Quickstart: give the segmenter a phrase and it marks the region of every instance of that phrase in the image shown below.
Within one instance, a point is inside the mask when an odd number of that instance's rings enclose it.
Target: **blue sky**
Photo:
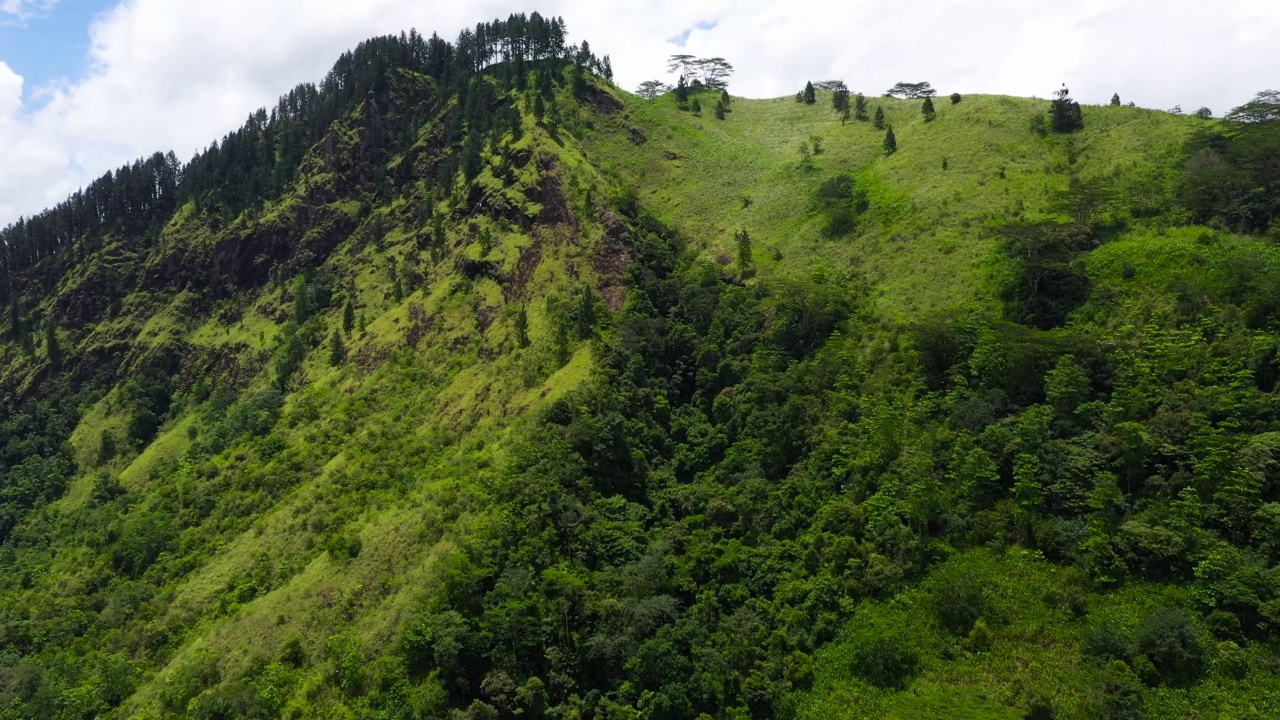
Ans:
[[[24,100],[31,100],[34,89],[57,79],[76,79],[82,76],[87,67],[90,38],[89,26],[96,15],[116,5],[115,0],[62,0],[48,10],[38,11],[33,15],[24,19],[11,18],[0,23],[0,60],[25,79]]]
[[[744,97],[788,97],[810,80],[844,79],[853,90],[875,95],[899,81],[930,81],[940,92],[985,93],[1046,97],[1064,82],[1082,103],[1106,103],[1114,92],[1144,108],[1209,107],[1219,115],[1265,89],[1280,89],[1280,0],[965,0],[840,0],[836,10],[829,0],[461,0],[446,3],[427,0],[0,0],[0,226],[54,204],[93,178],[145,154],[171,150],[184,160],[302,81],[318,81],[341,53],[372,36],[414,28],[452,38],[463,27],[518,11],[564,16],[573,41],[588,39],[594,51],[610,55],[618,84],[627,89],[651,79],[675,82],[666,72],[666,56],[677,53],[726,58],[736,69],[729,91]]]

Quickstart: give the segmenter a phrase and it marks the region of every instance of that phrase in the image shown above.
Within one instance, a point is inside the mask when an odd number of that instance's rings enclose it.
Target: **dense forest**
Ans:
[[[413,33],[371,40],[341,58],[320,85],[302,85],[185,164],[163,153],[108,174],[54,208],[0,231],[3,316],[0,381],[0,718],[862,718],[1084,718],[1273,717],[1280,707],[1280,98],[1266,91],[1220,118],[1076,103],[1065,86],[1049,101],[937,94],[929,83],[901,83],[874,100],[839,81],[808,82],[792,101],[731,97],[725,58],[672,57],[675,86],[651,80],[636,97],[613,87],[610,60],[568,40],[564,21],[535,14],[477,25],[450,42]]]

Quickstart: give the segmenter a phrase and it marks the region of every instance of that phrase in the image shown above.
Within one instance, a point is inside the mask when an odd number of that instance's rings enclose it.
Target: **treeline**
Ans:
[[[232,217],[257,203],[277,197],[293,181],[305,151],[321,139],[332,123],[370,96],[386,92],[400,70],[434,77],[443,91],[442,105],[466,90],[469,79],[501,62],[504,76],[522,76],[532,68],[529,64],[549,62],[558,67],[570,62],[582,70],[611,77],[609,57],[597,58],[585,41],[579,46],[566,45],[566,26],[562,18],[544,17],[536,12],[526,16],[522,13],[464,30],[453,44],[436,35],[426,38],[415,31],[371,39],[341,57],[319,86],[304,83],[285,95],[272,110],[261,109],[250,116],[244,126],[214,143],[183,167],[172,154],[159,154],[107,174],[59,205],[31,218],[23,219],[0,232],[0,299],[8,300],[15,276],[79,241],[116,233],[133,237],[160,229],[178,205],[192,200],[203,209]]]
[[[1180,188],[1183,200],[1197,222],[1218,224],[1235,231],[1257,233],[1275,227],[1280,218],[1280,92],[1266,91],[1258,94],[1254,100],[1230,111],[1221,125],[1207,126],[1194,138],[1189,147],[1189,158]]]
[[[104,175],[56,206],[30,218],[21,219],[0,232],[0,283],[7,301],[11,290],[11,276],[35,265],[82,239],[98,237],[114,231],[133,238],[156,229],[174,211],[183,170],[172,152],[165,154],[158,153]]]

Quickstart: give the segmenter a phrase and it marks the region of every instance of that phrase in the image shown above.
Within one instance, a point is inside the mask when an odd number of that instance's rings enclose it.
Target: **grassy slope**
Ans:
[[[323,654],[332,636],[354,637],[372,652],[397,642],[400,623],[432,588],[432,570],[485,515],[487,478],[504,464],[505,438],[527,412],[563,395],[586,377],[592,361],[586,344],[575,349],[563,365],[552,360],[554,335],[545,300],[597,281],[591,255],[603,231],[593,207],[571,194],[569,223],[536,226],[530,234],[479,215],[450,228],[446,257],[433,265],[417,243],[423,228],[397,220],[395,204],[374,211],[389,232],[379,247],[365,241],[364,226],[339,246],[323,267],[355,287],[358,313],[368,326],[348,340],[348,362],[331,369],[326,341],[313,348],[268,440],[284,451],[269,452],[262,440],[242,439],[212,458],[189,461],[185,454],[210,421],[192,408],[167,425],[147,448],[101,464],[96,456],[104,432],[123,438],[127,418],[117,390],[87,410],[70,443],[83,473],[39,521],[46,526],[66,527],[67,539],[47,551],[19,551],[15,565],[36,572],[26,589],[10,583],[5,609],[44,621],[77,611],[93,596],[111,599],[130,588],[123,579],[106,588],[93,587],[104,558],[74,546],[83,540],[72,531],[79,513],[92,513],[88,499],[98,475],[110,472],[135,499],[114,528],[141,514],[140,500],[154,495],[215,492],[237,495],[238,505],[184,532],[151,570],[173,578],[134,617],[146,617],[146,628],[126,624],[127,633],[143,632],[171,646],[167,668],[145,678],[120,715],[151,716],[171,671],[212,650],[226,678],[242,673],[255,660],[274,657],[287,639],[298,636],[311,654]],[[184,312],[186,295],[157,297],[140,291],[124,299],[121,318],[85,330],[82,349],[125,338],[134,349],[126,364],[169,342],[234,358],[255,376],[242,398],[268,387],[272,371],[267,360],[282,326],[269,318],[291,304],[288,285],[270,287],[225,321]],[[534,156],[507,194],[536,214],[540,207],[525,199],[546,183],[565,188],[607,187],[568,137],[552,138],[528,120],[526,136],[512,147]],[[542,260],[517,291],[486,277],[467,279],[460,270],[460,258],[485,259],[508,273],[535,242]],[[210,231],[188,209],[179,213],[161,238],[160,247],[209,243]],[[423,287],[408,287],[403,302],[392,300],[390,265],[408,260],[427,270]],[[304,195],[314,178],[302,176],[297,191],[243,222],[265,224]],[[359,537],[362,551],[350,561],[325,551],[325,541],[334,536]],[[530,348],[518,348],[513,321],[521,304],[528,306]],[[494,230],[494,248],[479,258],[472,223]],[[325,341],[342,322],[340,305],[328,309],[321,321]],[[416,351],[408,345],[416,314],[430,319]],[[259,489],[263,482],[284,490],[274,502]],[[32,371],[16,352],[8,372]],[[486,169],[476,183],[503,189]],[[114,630],[103,644],[109,649],[127,638]],[[28,606],[29,599],[53,597],[52,605]],[[157,570],[175,564],[188,570]]]
[[[708,256],[732,255],[734,233],[745,227],[753,236],[762,280],[801,274],[839,278],[849,271],[866,275],[883,314],[905,320],[932,309],[974,305],[990,308],[993,243],[981,231],[1009,217],[1037,218],[1052,212],[1046,199],[1066,186],[1069,172],[1110,177],[1127,188],[1166,189],[1178,148],[1197,121],[1134,108],[1087,108],[1087,130],[1071,138],[1040,138],[1028,126],[1045,102],[975,95],[954,106],[941,101],[935,122],[924,124],[915,102],[874,99],[896,129],[900,150],[887,159],[880,150],[883,134],[866,123],[839,124],[823,95],[815,108],[782,100],[736,100],[726,121],[679,112],[669,98],[648,102],[619,94],[623,112],[599,117],[580,145],[567,135],[556,141],[535,130],[521,145],[552,156],[581,218],[573,237],[501,232],[489,259],[508,269],[537,240],[544,260],[521,298],[507,298],[492,280],[465,281],[450,262],[440,263],[402,303],[391,302],[386,258],[414,255],[414,227],[393,225],[382,250],[352,235],[327,262],[336,274],[354,279],[368,331],[347,349],[356,362],[331,370],[321,346],[307,359],[303,388],[289,397],[275,435],[288,449],[268,457],[258,443],[240,443],[199,468],[179,467],[197,418],[190,412],[166,428],[151,448],[105,467],[140,495],[203,485],[227,487],[249,474],[288,486],[280,499],[206,531],[220,538],[214,550],[184,559],[196,568],[170,582],[151,604],[148,631],[178,639],[167,670],[148,678],[125,711],[146,715],[171,672],[207,649],[220,653],[225,677],[248,667],[254,654],[273,657],[288,637],[300,636],[311,652],[322,652],[331,634],[352,634],[372,651],[394,641],[399,623],[432,584],[432,570],[484,515],[484,480],[502,466],[504,441],[526,411],[569,390],[588,375],[592,358],[583,347],[557,372],[545,371],[551,332],[542,299],[574,289],[574,278],[593,276],[589,253],[603,232],[580,188],[634,188],[646,208],[681,231]],[[280,328],[265,316],[286,303],[284,288],[273,288],[233,321],[182,321],[183,298],[126,298],[124,318],[96,327],[83,342],[124,334],[152,348],[174,338],[260,363]],[[837,173],[854,173],[871,192],[872,208],[856,234],[835,240],[824,238],[810,202],[819,183]],[[839,677],[839,645],[820,658],[817,689],[805,700],[804,717],[877,717],[887,700]],[[98,438],[103,430],[120,431],[124,421],[109,397],[88,411],[72,442],[85,473],[49,514],[70,523],[89,498]],[[1001,717],[999,668],[979,659],[942,664],[927,674],[920,692],[946,695],[947,682],[977,687],[996,700],[961,696],[958,707],[992,705],[991,717]],[[51,557],[32,555],[18,564],[41,569],[34,591],[68,596],[89,593],[92,557],[70,548]],[[1119,267],[1164,240],[1159,229],[1140,228],[1092,258],[1100,273],[1118,280]],[[401,351],[415,302],[437,322],[416,353]],[[351,561],[336,560],[322,546],[335,532],[359,536],[364,550]],[[514,311],[519,300],[528,301],[533,348],[518,351],[513,340]],[[271,568],[270,589],[260,595],[236,593],[261,561]],[[798,145],[816,134],[825,148],[808,170],[800,166]],[[451,253],[479,259],[465,228],[451,228]],[[1176,250],[1150,256],[1152,273],[1182,261]],[[1047,577],[1056,570],[1020,559],[1014,572]],[[477,324],[476,308],[494,309],[497,320],[485,331]],[[336,307],[323,318],[327,334],[341,322]],[[31,370],[16,360],[9,372]],[[264,387],[265,371],[250,387]],[[59,613],[58,605],[33,612]]]
[[[1080,655],[1080,643],[1089,629],[1105,622],[1131,635],[1154,605],[1186,601],[1184,588],[1134,584],[1112,594],[1087,596],[1087,614],[1077,618],[1062,601],[1079,581],[1067,570],[1044,562],[1031,553],[1015,550],[1003,555],[983,550],[966,552],[942,564],[918,587],[889,603],[867,602],[856,610],[841,637],[815,657],[815,687],[794,699],[798,720],[826,718],[950,719],[1017,720],[1019,699],[1033,688],[1057,697],[1058,718],[1098,717],[1097,679],[1102,669]],[[1212,669],[1205,681],[1189,689],[1164,687],[1147,690],[1147,718],[1213,718],[1270,717],[1280,710],[1280,678],[1261,668],[1265,650],[1253,647],[1255,670],[1240,682],[1225,676],[1215,665],[1216,651],[1208,652]],[[993,635],[989,647],[975,646],[970,639],[954,637],[936,625],[932,604],[948,578],[980,577],[990,601],[986,614]],[[858,648],[884,630],[904,639],[920,658],[922,671],[905,691],[878,688],[854,676],[851,669]]]
[[[830,95],[820,92],[817,105],[807,106],[790,99],[735,100],[725,121],[680,111],[669,96],[650,101],[631,98],[621,120],[588,137],[587,148],[655,213],[680,229],[711,256],[733,255],[733,235],[744,227],[754,238],[763,275],[808,273],[818,268],[861,270],[873,285],[879,307],[895,318],[908,318],[925,311],[992,299],[987,279],[993,246],[982,230],[1011,218],[1033,219],[1052,214],[1051,197],[1066,188],[1070,174],[1108,178],[1117,190],[1164,194],[1174,176],[1182,143],[1198,121],[1151,110],[1117,107],[1090,107],[1085,110],[1086,130],[1070,137],[1041,137],[1031,130],[1031,119],[1044,113],[1045,101],[998,96],[968,96],[958,105],[939,100],[936,120],[926,124],[915,101],[869,98],[871,112],[880,105],[896,134],[899,152],[884,157],[883,134],[869,122],[841,123],[830,107]],[[854,174],[871,190],[871,210],[855,234],[835,240],[823,238],[821,219],[811,210],[817,185],[837,173]],[[813,158],[813,169],[801,168],[799,146],[813,136],[822,137],[823,153]],[[637,146],[630,127],[642,129],[648,140]],[[780,250],[782,261],[772,261],[772,249]]]

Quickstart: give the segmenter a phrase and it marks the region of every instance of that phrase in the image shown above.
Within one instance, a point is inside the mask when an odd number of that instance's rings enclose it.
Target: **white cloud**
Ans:
[[[628,88],[665,73],[664,58],[678,49],[668,41],[688,32],[683,52],[726,57],[738,67],[733,92],[755,97],[791,94],[808,79],[844,78],[853,88],[875,95],[899,80],[928,80],[941,90],[1046,96],[1064,81],[1083,102],[1106,102],[1113,92],[1148,107],[1209,105],[1219,113],[1280,82],[1280,55],[1272,46],[1280,31],[1280,3],[1269,0],[1077,0],[1052,4],[1023,0],[903,0],[893,4],[850,0],[654,0],[643,4],[578,0],[545,0],[538,9],[545,14],[565,16],[574,39],[588,38],[597,53],[610,53],[619,83]],[[22,106],[22,79],[0,64],[0,224],[41,209],[109,169],[152,151],[173,149],[182,159],[240,124],[246,116],[300,82],[319,80],[340,53],[372,35],[414,28],[451,39],[462,26],[534,7],[506,0],[481,0],[465,3],[426,3],[398,0],[124,0],[92,25],[88,75],[34,89],[35,105]],[[53,0],[0,0],[0,17],[20,18],[51,6]]]
[[[17,20],[21,21],[48,10],[56,4],[57,0],[0,0],[0,24]]]

